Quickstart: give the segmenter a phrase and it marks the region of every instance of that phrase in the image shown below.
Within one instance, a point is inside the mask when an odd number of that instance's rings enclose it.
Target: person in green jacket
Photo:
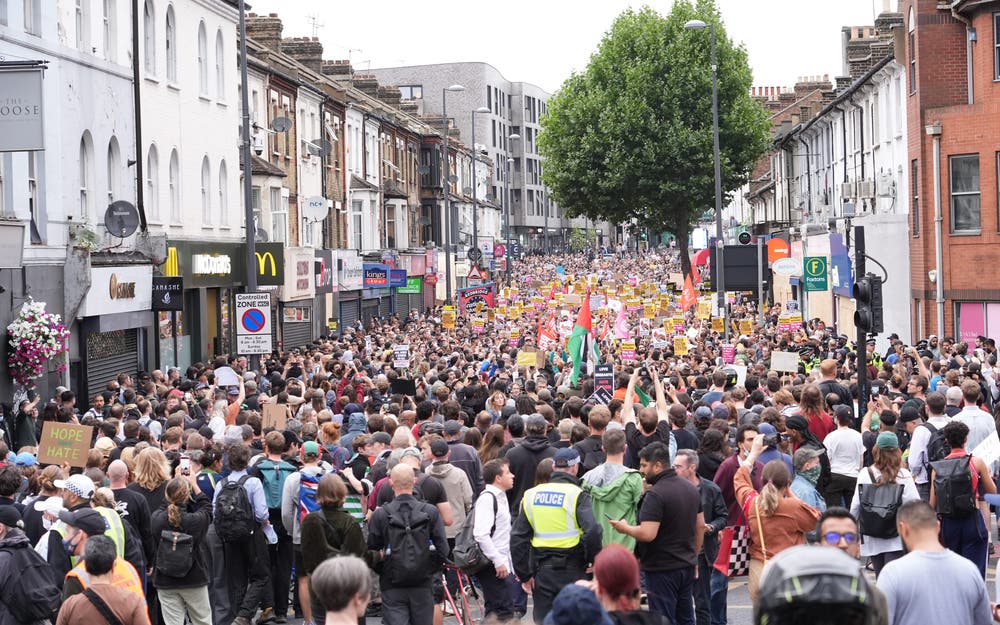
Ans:
[[[609,521],[623,519],[627,522],[634,524],[637,518],[638,503],[643,491],[643,477],[639,472],[624,466],[624,459],[626,441],[624,429],[607,429],[602,438],[602,443],[606,456],[606,461],[586,473],[583,477],[581,487],[591,496],[594,515],[603,529],[603,545],[620,544],[631,550],[635,545],[635,538],[612,530]]]

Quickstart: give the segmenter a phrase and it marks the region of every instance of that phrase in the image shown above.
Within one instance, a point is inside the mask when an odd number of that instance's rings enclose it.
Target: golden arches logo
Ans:
[[[165,260],[163,271],[165,276],[170,277],[179,277],[179,264],[177,248],[175,247],[169,247],[166,262]]]
[[[276,275],[276,262],[272,252],[267,252],[263,253],[255,252],[257,262],[258,272],[259,275],[267,275],[265,272],[265,268],[269,261],[270,267],[270,276],[275,277]]]

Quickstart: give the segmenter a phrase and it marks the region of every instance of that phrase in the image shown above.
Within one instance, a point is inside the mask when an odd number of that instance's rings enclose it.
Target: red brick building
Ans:
[[[1000,260],[1000,198],[998,194],[1000,159],[1000,0],[901,0],[906,57],[898,59],[907,67],[907,126],[912,190],[910,201],[911,224],[913,324],[917,338],[940,333],[972,342],[978,334],[1000,340],[1000,281],[996,278]],[[939,183],[940,220],[936,220],[935,181]],[[936,259],[940,243],[941,267]]]

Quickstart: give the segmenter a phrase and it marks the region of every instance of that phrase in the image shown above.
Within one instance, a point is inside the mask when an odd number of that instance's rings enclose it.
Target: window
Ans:
[[[104,55],[107,60],[114,61],[116,57],[117,38],[116,27],[116,4],[115,0],[103,0],[103,45]]]
[[[81,139],[79,153],[79,215],[85,220],[92,214],[92,199],[90,189],[92,188],[93,162],[94,157],[92,140],[89,132],[85,132]]]
[[[203,219],[203,225],[208,226],[212,225],[210,190],[210,167],[208,157],[204,155],[201,167],[201,204]]]
[[[39,166],[38,162],[39,156],[38,152],[32,151],[27,153],[28,175],[28,203],[30,222],[30,236],[32,244],[40,244],[44,242],[41,233],[43,226],[41,218],[41,208],[39,202]]]
[[[147,74],[151,76],[156,76],[156,53],[155,30],[155,9],[152,0],[147,0],[144,4],[143,25],[144,23],[144,67]]]
[[[199,22],[198,33],[198,41],[197,45],[199,81],[200,94],[204,96],[208,96],[208,61],[207,56],[208,52],[207,43],[207,36],[204,22]]]
[[[150,217],[153,221],[159,221],[160,217],[159,212],[159,188],[158,153],[155,145],[151,145],[148,152],[146,167],[146,187],[144,203]]]
[[[167,80],[172,81],[177,81],[176,20],[172,4],[167,10],[165,24],[166,64]]]
[[[386,222],[385,226],[386,232],[386,247],[389,249],[393,249],[397,247],[396,242],[396,206],[390,203],[385,205],[386,215]]]
[[[8,19],[7,0],[0,0],[0,25],[8,26]]]
[[[908,15],[908,37],[909,69],[909,86],[911,94],[916,92],[916,61],[915,38],[916,17],[914,8],[911,5]]]
[[[225,90],[226,86],[225,79],[225,69],[224,65],[225,53],[223,37],[221,30],[219,30],[216,35],[215,54],[216,96],[217,100],[221,101],[225,101]]]
[[[108,146],[107,157],[107,204],[114,202],[116,198],[120,196],[121,162],[119,145],[116,137],[112,136]]]
[[[993,29],[994,51],[994,80],[1000,80],[1000,13],[993,13]]]
[[[262,227],[261,220],[261,188],[258,186],[253,186],[251,190],[251,204],[253,215],[253,224],[256,240],[260,241],[260,231]]]
[[[219,221],[220,225],[225,226],[229,226],[228,203],[228,174],[225,159],[220,163],[218,182],[218,199],[220,220]]]
[[[24,0],[23,7],[24,29],[26,33],[37,36],[41,36],[41,0]]]
[[[352,203],[352,208],[350,228],[351,245],[353,249],[362,250],[362,223],[363,201],[355,199]]]
[[[919,195],[919,185],[920,181],[918,173],[918,161],[915,159],[911,161],[911,203],[912,225],[912,237],[918,237],[920,232],[920,218]]]
[[[77,49],[85,52],[89,50],[89,0],[75,0],[75,14],[76,36]]]
[[[405,100],[422,99],[422,85],[405,85],[399,87],[401,96],[401,98]]]
[[[180,223],[182,218],[181,213],[180,190],[179,158],[177,150],[175,148],[171,153],[169,165],[169,172],[168,187],[170,207],[170,218],[173,223]]]
[[[975,154],[950,156],[949,161],[951,201],[951,232],[978,232],[981,227],[981,221],[979,155]]]
[[[287,219],[288,217],[287,206],[283,197],[281,188],[275,187],[270,189],[271,211],[271,241],[286,243],[288,227]]]

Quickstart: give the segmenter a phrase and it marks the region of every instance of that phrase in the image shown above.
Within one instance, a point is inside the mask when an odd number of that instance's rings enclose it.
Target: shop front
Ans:
[[[163,266],[163,276],[183,278],[182,310],[158,311],[159,343],[159,369],[175,366],[183,370],[195,362],[204,362],[216,356],[230,353],[232,349],[232,309],[233,293],[245,283],[245,246],[241,243],[219,242],[169,241],[167,252],[167,260]]]
[[[372,319],[388,317],[392,311],[390,280],[390,265],[382,263],[363,263],[364,275],[361,308],[361,316],[362,324],[367,325]]]
[[[284,351],[305,346],[315,338],[313,318],[315,291],[315,249],[310,247],[285,247],[284,252],[284,284],[279,291],[280,311],[280,335],[279,348]]]
[[[338,334],[342,334],[345,329],[355,327],[361,319],[361,292],[363,287],[364,275],[363,261],[354,250],[335,250],[334,254],[337,267],[338,301],[339,314],[338,325]]]
[[[962,301],[954,303],[956,326],[954,335],[958,341],[966,342],[971,350],[975,347],[977,338],[981,336],[1000,342],[1000,302],[992,301]]]
[[[339,325],[338,316],[336,312],[338,286],[336,272],[336,265],[333,258],[333,251],[328,249],[315,250],[314,267],[314,286],[315,290],[313,332],[318,336],[330,336],[336,333]]]
[[[150,348],[153,343],[152,288],[152,265],[136,265],[92,266],[90,272],[91,285],[79,310],[80,324],[80,351],[84,357],[85,366],[79,369],[81,377],[76,388],[85,389],[87,398],[106,388],[107,383],[123,372],[135,377],[138,371],[150,369]]]
[[[424,303],[423,280],[426,267],[426,254],[400,254],[400,268],[406,271],[406,281],[405,286],[395,288],[395,309],[398,316],[402,318],[409,314],[411,310],[423,311],[425,307]]]

